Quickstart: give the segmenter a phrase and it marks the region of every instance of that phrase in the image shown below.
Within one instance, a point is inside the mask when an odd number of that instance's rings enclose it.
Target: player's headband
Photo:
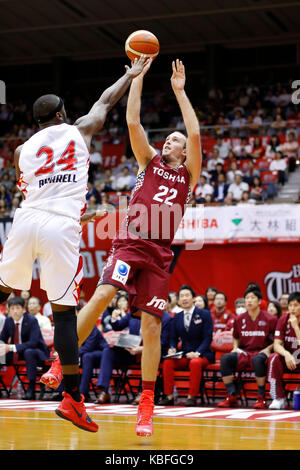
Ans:
[[[63,100],[59,97],[59,102],[55,109],[46,115],[40,116],[35,116],[36,121],[40,124],[44,123],[49,121],[56,116],[56,113],[60,111],[64,105],[64,104]]]

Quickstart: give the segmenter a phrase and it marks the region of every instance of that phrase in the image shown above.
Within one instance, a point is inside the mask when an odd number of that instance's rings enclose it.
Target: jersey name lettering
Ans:
[[[165,179],[170,180],[174,182],[184,183],[185,185],[185,179],[183,175],[174,175],[168,172],[161,168],[155,167],[153,167],[153,171],[155,175],[156,173],[160,176],[161,176]]]
[[[39,188],[40,188],[46,184],[51,183],[58,183],[62,182],[63,183],[68,182],[77,183],[76,176],[75,174],[66,174],[62,175],[58,175],[39,180]]]

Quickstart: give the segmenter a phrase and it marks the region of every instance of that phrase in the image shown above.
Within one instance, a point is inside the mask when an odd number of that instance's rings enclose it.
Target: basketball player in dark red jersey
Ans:
[[[274,353],[268,358],[268,380],[270,383],[270,394],[273,400],[269,407],[271,409],[285,409],[285,391],[282,379],[284,373],[289,373],[289,371],[294,371],[299,373],[300,369],[300,292],[294,292],[288,296],[288,309],[289,313],[280,317],[277,323],[276,327],[274,345]]]
[[[135,186],[133,189],[126,218],[122,227],[113,241],[111,253],[104,268],[99,284],[93,296],[79,313],[77,318],[79,345],[84,341],[92,329],[100,313],[106,308],[118,289],[127,289],[131,298],[131,312],[141,317],[141,326],[143,341],[142,368],[143,389],[138,410],[136,433],[141,436],[148,436],[153,434],[152,417],[154,406],[154,390],[160,358],[160,344],[161,318],[168,294],[169,270],[173,255],[170,247],[191,194],[199,178],[202,160],[199,122],[184,89],[185,83],[185,70],[181,61],[177,60],[172,65],[171,85],[182,113],[187,133],[187,139],[181,132],[174,132],[167,137],[162,150],[162,157],[158,156],[154,148],[150,146],[140,121],[141,97],[144,76],[150,67],[151,60],[145,67],[139,80],[134,79],[130,89],[127,106],[127,120],[131,145],[139,166],[139,170]],[[59,369],[56,364],[55,369],[48,372],[44,384],[57,386]],[[168,215],[168,224],[163,223]]]
[[[217,405],[222,408],[237,406],[236,387],[234,381],[234,376],[236,371],[243,371],[252,368],[254,369],[258,390],[258,398],[253,408],[262,409],[266,408],[265,395],[265,384],[267,372],[267,359],[270,354],[272,349],[277,318],[261,309],[260,304],[262,297],[261,292],[252,288],[248,288],[244,295],[247,312],[240,315],[234,320],[233,329],[233,350],[229,353],[222,356],[221,361],[221,370],[222,378],[227,390],[227,397]]]

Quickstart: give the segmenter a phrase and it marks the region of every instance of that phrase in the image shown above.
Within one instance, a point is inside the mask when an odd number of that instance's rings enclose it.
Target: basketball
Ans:
[[[132,33],[127,39],[125,43],[125,51],[127,55],[132,62],[136,57],[138,60],[141,55],[145,55],[148,58],[154,58],[158,55],[159,51],[159,42],[155,35],[149,31],[143,30],[139,30]]]

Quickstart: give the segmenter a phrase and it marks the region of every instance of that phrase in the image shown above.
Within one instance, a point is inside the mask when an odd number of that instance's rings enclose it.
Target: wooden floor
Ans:
[[[89,411],[90,416],[99,424],[99,433],[88,433],[59,418],[53,411],[53,401],[47,411],[22,409],[11,409],[14,407],[1,405],[0,399],[0,450],[7,450],[156,450],[300,450],[300,413],[295,413],[291,410],[287,415],[287,420],[281,420],[280,412],[269,412],[265,420],[265,414],[255,420],[249,421],[250,414],[245,410],[239,410],[232,415],[224,418],[212,419],[206,416],[210,414],[217,415],[221,411],[211,408],[195,408],[192,417],[182,416],[184,410],[181,408],[171,416],[170,409],[164,409],[170,416],[154,416],[154,435],[149,438],[140,438],[135,435],[135,418],[136,408],[132,407],[123,408],[128,410],[127,415],[122,415],[122,406],[118,415],[111,413],[112,407],[102,408],[100,413]],[[206,415],[203,419],[199,417],[203,411]],[[24,406],[28,406],[28,402],[23,402]],[[235,417],[240,415],[239,419],[231,419]],[[162,407],[157,407],[159,413]]]

